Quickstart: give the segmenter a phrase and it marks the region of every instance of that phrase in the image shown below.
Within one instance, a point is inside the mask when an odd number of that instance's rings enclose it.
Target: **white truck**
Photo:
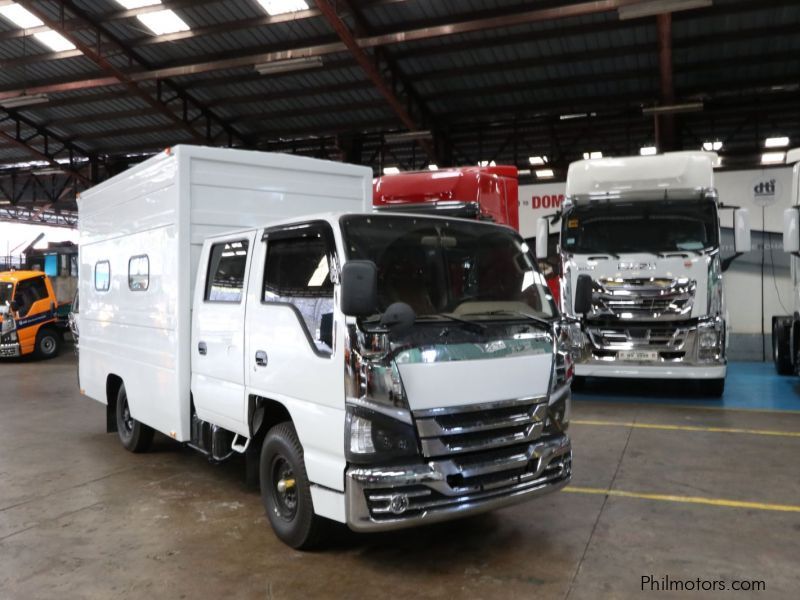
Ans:
[[[79,200],[80,254],[80,392],[106,405],[106,425],[131,452],[146,451],[156,430],[219,461],[244,453],[248,480],[259,481],[266,514],[278,537],[295,548],[318,543],[331,519],[358,531],[385,530],[457,517],[512,504],[565,486],[571,478],[569,335],[523,240],[508,227],[459,219],[372,213],[371,171],[367,168],[286,155],[178,145],[83,193]]]
[[[787,164],[795,164],[792,173],[791,197],[792,207],[785,210],[783,217],[783,250],[791,255],[790,262],[793,287],[792,315],[776,316],[772,317],[772,342],[774,365],[780,375],[800,374],[800,147],[787,152],[786,159]]]
[[[538,258],[546,258],[550,221],[560,222],[561,306],[564,315],[580,318],[584,344],[576,358],[573,390],[585,383],[585,377],[681,379],[696,380],[709,395],[720,396],[724,389],[728,325],[722,276],[732,259],[722,260],[720,250],[720,203],[714,185],[714,153],[677,152],[660,155],[584,160],[570,164],[562,213],[551,219],[543,218],[537,221],[536,251]],[[750,250],[750,233],[746,209],[734,209],[734,257]],[[590,282],[591,294],[578,293],[577,287],[582,280]]]

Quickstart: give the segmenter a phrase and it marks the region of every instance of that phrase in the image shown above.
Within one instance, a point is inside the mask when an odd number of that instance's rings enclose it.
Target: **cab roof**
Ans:
[[[16,283],[20,281],[36,277],[45,276],[45,273],[41,271],[23,270],[19,270],[17,271],[10,271],[0,272],[0,281]]]

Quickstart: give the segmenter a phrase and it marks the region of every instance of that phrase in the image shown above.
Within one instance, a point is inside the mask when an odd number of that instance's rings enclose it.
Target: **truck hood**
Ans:
[[[678,281],[687,279],[695,282],[696,287],[691,312],[682,318],[698,318],[708,315],[709,266],[715,255],[711,254],[698,255],[690,253],[665,256],[658,256],[648,253],[627,253],[616,256],[598,254],[586,255],[571,255],[564,259],[564,283],[566,287],[562,295],[566,314],[574,316],[572,294],[579,276],[584,274],[599,282],[606,280],[645,280],[671,280]]]
[[[548,395],[553,369],[553,339],[551,333],[541,332],[520,334],[507,339],[498,339],[483,343],[435,344],[406,349],[397,354],[395,359],[411,411],[488,403]]]

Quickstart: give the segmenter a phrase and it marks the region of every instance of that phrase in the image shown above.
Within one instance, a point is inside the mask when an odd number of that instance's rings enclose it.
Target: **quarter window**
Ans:
[[[109,261],[101,261],[96,263],[94,275],[94,283],[96,291],[108,291],[110,288],[110,265]]]
[[[146,255],[138,255],[130,258],[128,266],[128,283],[130,291],[146,291],[149,287],[149,257]]]
[[[239,303],[242,299],[246,263],[249,244],[248,240],[238,240],[216,244],[211,247],[209,266],[204,299],[213,302],[224,302]]]
[[[314,231],[298,237],[288,237],[268,238],[262,299],[266,303],[281,303],[293,305],[301,319],[302,323],[319,353],[330,354],[332,349],[333,323],[333,284],[331,278],[330,249],[326,239],[320,231]]]

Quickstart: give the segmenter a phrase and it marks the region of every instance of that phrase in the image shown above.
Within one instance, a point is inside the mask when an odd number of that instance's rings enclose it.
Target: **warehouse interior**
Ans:
[[[761,598],[794,598],[800,585],[800,5],[795,0],[0,0],[0,598],[147,598],[156,595],[236,598],[632,598],[658,591],[671,598],[725,592]],[[525,280],[541,291],[537,316],[519,315],[519,301],[485,307],[484,322],[431,292],[423,302],[402,296],[411,315],[381,299],[380,325],[345,309],[347,263],[369,263],[365,241],[357,257],[358,231],[372,244],[403,220],[449,219],[453,238],[440,233],[436,252],[452,254],[478,226],[505,231],[525,255]],[[449,425],[467,444],[480,428],[506,432],[545,476],[541,447],[532,443],[562,436],[560,479],[551,492],[516,503],[496,479],[452,509],[447,498],[415,510],[420,495],[439,485],[423,479],[389,496],[354,453],[357,423],[377,425],[404,414],[416,444],[414,465],[440,465],[425,428]],[[283,346],[309,341],[308,364],[296,350],[285,357],[304,401],[311,382],[338,382],[322,392],[305,433],[293,405],[244,385],[243,429],[210,420],[213,393],[199,389],[211,376],[194,370],[213,342],[198,333],[198,308],[226,334],[232,318],[208,297],[234,280],[265,286],[250,293],[238,288],[242,339],[269,328],[273,300],[300,326]],[[162,388],[165,398],[186,396],[179,428],[160,426],[135,411],[134,380],[103,378],[116,362],[147,362],[120,351],[128,336],[153,346],[172,309],[192,332],[160,363],[186,366],[181,388]],[[324,264],[332,309],[309,306],[317,291],[269,289],[270,255],[290,230],[329,221],[318,237],[338,248],[304,274],[314,280]],[[257,209],[278,198],[353,196],[369,213],[359,231],[349,220]],[[518,439],[496,399],[536,395],[510,392],[517,385],[541,386],[549,410]],[[410,283],[432,254],[431,235],[390,247],[420,263],[398,268],[372,259],[377,285],[386,295],[384,268]],[[274,427],[291,423],[299,453],[281,463],[273,488],[260,468]],[[296,543],[275,524],[275,505],[293,518],[306,509],[325,532],[324,544]],[[175,233],[163,238],[154,235],[165,207],[158,186],[178,172]],[[468,478],[468,464],[499,473],[502,450],[466,452],[448,462]],[[698,218],[690,204],[714,206],[702,243],[683,240],[682,223]],[[284,357],[272,348],[250,364],[250,343],[237,377],[280,367]],[[637,247],[622,239],[676,228],[674,248]],[[367,337],[376,349],[388,343],[402,359],[383,369],[368,361]],[[384,497],[397,525],[369,504],[368,527],[351,518],[355,507]],[[248,256],[228,282],[211,281],[226,257]],[[646,219],[625,229],[626,203],[647,198]],[[499,181],[506,216],[498,217],[481,203]],[[391,183],[413,177],[415,197],[402,206]],[[439,327],[436,339],[402,346],[403,335]],[[500,290],[508,265],[499,262],[481,276]],[[446,182],[476,178],[478,194],[473,200]],[[402,441],[385,464],[410,473]],[[156,390],[165,375],[139,368],[136,378]],[[388,385],[390,406],[372,404],[373,385]],[[136,211],[128,212],[128,189],[147,189]],[[125,237],[133,231],[157,241],[138,249]],[[189,259],[168,244],[191,235]],[[553,361],[516,373],[512,360]],[[493,341],[493,328],[519,327],[516,335]],[[349,386],[353,380],[368,391],[356,407]],[[309,486],[307,506],[284,490]],[[553,349],[540,351],[524,345],[545,335]],[[503,260],[499,245],[470,250]],[[119,259],[104,255],[100,241],[127,253]],[[253,169],[280,171],[274,187]],[[315,436],[336,450],[321,460]],[[699,173],[714,185],[696,187],[685,183]],[[159,296],[171,273],[179,290]],[[490,357],[499,348],[522,354],[502,359]],[[289,274],[306,267],[289,253]],[[645,287],[645,308],[628,299]],[[436,372],[421,387],[411,375]],[[673,351],[653,350],[660,334]]]

